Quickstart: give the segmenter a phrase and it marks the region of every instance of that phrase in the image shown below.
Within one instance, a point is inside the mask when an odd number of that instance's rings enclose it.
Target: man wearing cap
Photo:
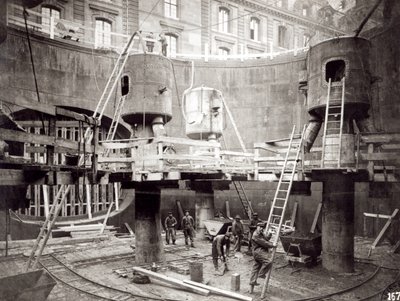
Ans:
[[[172,212],[168,212],[168,216],[166,217],[164,225],[165,225],[166,233],[166,243],[169,244],[170,242],[170,237],[172,240],[172,242],[175,246],[176,236],[176,232],[175,227],[177,223],[177,221],[173,215]]]
[[[235,219],[232,224],[232,234],[233,234],[235,238],[235,242],[234,251],[240,252],[242,240],[243,240],[244,232],[243,223],[242,225],[241,219],[239,215],[237,215],[236,214]]]
[[[214,237],[212,244],[212,255],[214,267],[216,272],[218,271],[218,259],[221,259],[223,263],[224,261],[225,267],[225,271],[228,270],[227,267],[226,258],[229,254],[230,246],[230,241],[231,233],[227,232],[226,234],[221,234]],[[225,252],[224,249],[224,245],[225,247]]]
[[[252,242],[251,244],[253,234],[257,227],[257,224],[261,222],[261,221],[258,217],[258,213],[256,212],[254,212],[250,221],[249,230],[250,230],[249,233],[248,241],[249,241],[248,245],[248,249],[247,253],[248,255],[252,255]]]
[[[182,219],[182,228],[184,233],[185,239],[185,244],[188,245],[188,242],[190,238],[191,243],[191,247],[194,247],[193,238],[194,225],[194,221],[193,217],[191,217],[188,210],[185,211],[185,215]]]
[[[252,237],[252,241],[254,262],[251,272],[250,283],[252,292],[254,286],[258,285],[257,280],[258,277],[265,278],[267,273],[272,266],[272,255],[269,250],[275,247],[270,241],[271,236],[270,232],[266,237],[264,233],[266,224],[265,222],[261,222],[257,224],[257,228],[254,232]]]

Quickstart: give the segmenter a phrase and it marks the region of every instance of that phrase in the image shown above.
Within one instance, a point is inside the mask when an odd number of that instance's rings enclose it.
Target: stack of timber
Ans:
[[[114,226],[106,226],[104,229],[103,233],[101,233],[101,230],[103,226],[102,224],[90,224],[88,225],[76,225],[64,226],[60,227],[56,230],[53,230],[53,232],[58,232],[69,233],[69,235],[73,238],[94,237],[107,236],[115,233],[116,229]]]

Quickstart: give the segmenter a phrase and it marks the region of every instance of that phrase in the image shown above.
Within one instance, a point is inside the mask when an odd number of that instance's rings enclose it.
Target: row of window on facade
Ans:
[[[106,19],[100,18],[96,18],[95,23],[95,34],[96,32],[95,40],[96,45],[103,47],[108,47],[112,45],[112,22]],[[56,20],[61,18],[61,13],[59,9],[54,7],[44,6],[41,9],[42,18],[41,23],[43,32],[49,33],[51,24],[50,19],[52,18]],[[165,36],[168,45],[167,50],[168,54],[173,55],[177,53],[177,38],[174,34],[166,33]],[[176,3],[176,0],[168,0],[171,1]]]

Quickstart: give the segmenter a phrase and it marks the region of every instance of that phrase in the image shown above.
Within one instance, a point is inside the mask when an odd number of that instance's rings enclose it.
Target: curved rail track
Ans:
[[[372,273],[362,281],[354,285],[347,288],[323,295],[318,296],[299,299],[293,301],[311,301],[322,300],[326,301],[349,300],[388,300],[386,299],[381,299],[382,295],[389,286],[394,284],[400,281],[400,271],[396,269],[393,269],[385,267],[378,266],[373,273]],[[394,272],[393,281],[389,283],[382,283],[382,277],[388,269]]]
[[[94,281],[81,275],[70,268],[61,261],[52,255],[49,254],[41,257],[40,262],[44,269],[45,269],[60,283],[79,292],[100,300],[123,301],[155,300],[166,300],[162,298],[142,295],[141,295],[111,287]]]

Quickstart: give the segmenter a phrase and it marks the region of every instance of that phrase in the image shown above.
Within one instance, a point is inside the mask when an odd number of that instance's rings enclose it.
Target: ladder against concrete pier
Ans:
[[[242,205],[247,217],[250,219],[252,218],[252,214],[254,213],[251,202],[250,201],[248,198],[243,186],[243,184],[239,181],[233,181],[233,184],[238,195]]]

